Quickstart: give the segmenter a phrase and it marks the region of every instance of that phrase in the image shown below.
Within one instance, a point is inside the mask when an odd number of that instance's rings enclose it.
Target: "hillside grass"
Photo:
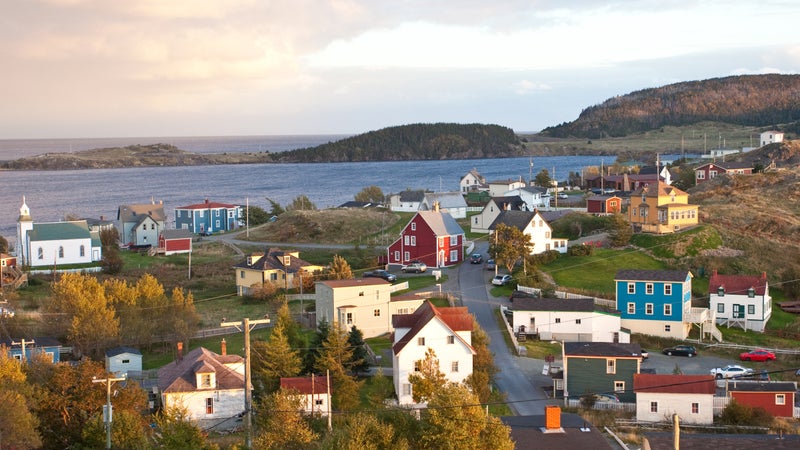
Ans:
[[[656,257],[674,259],[681,258],[687,256],[699,256],[704,250],[715,249],[721,247],[723,242],[721,237],[715,228],[703,225],[678,233],[663,235],[645,234],[647,233],[634,234],[631,239],[631,244],[650,252]]]

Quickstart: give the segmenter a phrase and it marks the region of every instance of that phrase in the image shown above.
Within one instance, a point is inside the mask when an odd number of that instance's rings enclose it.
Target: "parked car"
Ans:
[[[387,281],[392,282],[396,281],[397,277],[393,274],[385,270],[377,270],[373,271],[363,272],[363,277],[374,277],[381,278]]]
[[[751,376],[753,375],[753,369],[747,368],[737,365],[729,365],[724,367],[711,369],[710,373],[715,376],[716,379],[731,378],[737,378]]]
[[[499,286],[503,286],[507,284],[512,281],[512,277],[509,275],[497,275],[492,279],[491,284]]]
[[[491,259],[488,259],[484,265],[484,268],[487,270],[495,270],[496,268],[496,264],[495,260]]]
[[[677,346],[671,347],[663,349],[663,354],[670,356],[683,356],[692,357],[697,355],[697,351],[694,346],[686,345],[679,345]]]
[[[473,264],[479,264],[483,262],[483,258],[481,254],[479,253],[473,253],[470,257],[470,263]]]
[[[649,353],[646,349],[642,348],[640,353],[642,361],[647,360],[649,357]]]
[[[757,349],[752,351],[743,353],[740,354],[740,360],[745,361],[756,361],[758,362],[773,361],[776,359],[776,355],[772,352],[767,350],[761,349]]]
[[[405,273],[409,272],[418,273],[424,273],[427,269],[427,265],[420,261],[413,261],[408,264],[402,266],[401,270]]]
[[[569,197],[569,195],[565,193],[559,193],[558,196],[558,198],[563,199],[568,199]]]
[[[594,401],[594,403],[619,403],[619,399],[616,395],[612,394],[586,394],[591,397]]]

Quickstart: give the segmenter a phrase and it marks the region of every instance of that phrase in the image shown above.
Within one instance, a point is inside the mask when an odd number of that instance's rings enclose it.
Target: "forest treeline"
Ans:
[[[576,120],[541,130],[542,135],[559,138],[581,138],[596,139],[608,137],[620,137],[668,126],[682,126],[704,121],[721,122],[747,126],[779,128],[783,131],[796,132],[800,127],[800,75],[745,75],[677,83],[655,88],[645,89],[609,99],[600,104],[585,108]]]
[[[332,162],[365,161],[422,160],[433,160],[502,157],[525,155],[524,146],[512,129],[498,125],[442,123],[426,124],[421,123],[390,127],[370,132],[311,148],[306,148],[272,154],[276,162]]]

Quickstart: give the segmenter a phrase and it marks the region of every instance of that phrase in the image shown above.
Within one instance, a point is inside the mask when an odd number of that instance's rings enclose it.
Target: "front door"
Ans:
[[[733,307],[733,317],[734,319],[743,318],[745,317],[745,305],[738,304],[734,304]]]

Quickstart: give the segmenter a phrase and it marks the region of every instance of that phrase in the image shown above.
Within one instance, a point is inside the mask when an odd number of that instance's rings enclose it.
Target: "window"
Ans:
[[[404,245],[410,245],[410,240],[411,236],[409,235],[405,235],[404,238]]]
[[[653,303],[646,303],[645,306],[646,312],[645,310],[646,315],[652,315],[653,313]]]
[[[628,314],[635,314],[635,303],[629,301],[627,309]]]
[[[346,314],[346,324],[351,325],[353,322],[353,314],[349,312],[347,313]]]
[[[128,359],[124,359],[120,362],[123,364],[130,364],[130,360]]]
[[[402,386],[402,395],[407,395],[405,396],[412,395],[412,385],[408,383],[404,383]]]
[[[691,410],[692,414],[699,414],[699,403],[693,402],[691,405]]]
[[[410,252],[406,251],[405,253],[404,251],[404,261],[409,261],[410,259]]]
[[[575,324],[581,324],[581,319],[575,319]]]
[[[358,294],[359,297],[363,297],[365,295],[364,292],[365,291],[360,291]]]
[[[559,318],[555,318],[555,323],[561,323],[561,319]]]
[[[628,283],[627,288],[628,294],[635,294],[635,283]]]
[[[750,315],[754,315],[755,313],[755,305],[748,305],[748,314]]]
[[[453,246],[457,246],[458,244],[458,235],[451,235],[450,238],[450,245]]]
[[[420,346],[424,346],[425,344],[425,337],[418,337],[417,342],[419,347]]]
[[[21,361],[22,359],[22,355],[20,354],[14,354],[13,356],[15,360]]]
[[[85,246],[83,245],[81,245],[79,249],[79,255],[80,257],[84,257],[85,255]]]
[[[664,331],[667,332],[671,332],[671,325],[665,325],[664,327]]]
[[[214,412],[214,403],[213,398],[206,398],[206,414],[213,414]]]
[[[39,260],[43,260],[43,249],[40,247],[39,246],[37,253],[38,258]]]
[[[672,305],[670,304],[664,304],[664,315],[667,316],[671,316],[672,312]]]
[[[653,283],[646,283],[646,294],[648,295],[652,295],[654,292],[654,288]]]
[[[58,257],[60,258],[64,258],[64,250],[63,246],[59,246],[58,253]]]
[[[416,231],[416,224],[417,223],[413,222],[411,224],[411,229],[412,231]]]
[[[650,412],[653,413],[658,413],[658,402],[654,401],[651,401],[650,404]]]
[[[400,261],[400,251],[395,251],[394,254],[394,260],[396,261]]]
[[[552,236],[549,235],[552,234],[548,231],[549,232],[545,232],[545,238],[548,239]]]
[[[240,278],[244,279],[245,277],[245,271],[243,270],[241,271],[240,272]]]
[[[421,362],[422,361],[418,360],[414,362],[414,370],[415,372],[419,372],[421,369]]]
[[[664,284],[664,295],[667,296],[673,295],[672,294],[672,285],[667,283],[668,284]]]
[[[705,179],[705,172],[701,171],[698,171],[697,174],[697,179],[701,179],[701,180]]]
[[[451,250],[450,253],[450,261],[458,261],[458,258],[459,250]]]
[[[623,381],[615,381],[614,384],[614,391],[617,392],[624,392],[625,390],[625,382]]]
[[[606,373],[609,374],[613,374],[616,372],[615,367],[616,369],[615,360],[613,359],[607,359],[607,368]]]
[[[755,297],[755,293],[754,288],[750,287],[747,292],[748,292],[748,296],[749,298],[753,298]]]
[[[785,405],[785,394],[776,394],[775,397],[775,404],[778,405]]]
[[[374,309],[373,314],[374,317],[379,317],[381,316],[381,312],[380,309]]]
[[[451,373],[457,373],[459,370],[459,363],[458,361],[454,361],[452,362],[451,363]]]
[[[449,335],[448,337],[447,335],[447,344],[454,344],[455,342],[455,337],[453,335]]]
[[[717,312],[720,313],[724,313],[725,307],[726,306],[722,303],[719,303],[717,306]]]
[[[272,272],[270,275],[271,282],[272,281],[277,281],[277,274],[276,272]]]
[[[212,375],[210,374],[200,374],[200,387],[203,388],[208,388],[212,387]]]
[[[410,246],[416,246],[416,236],[410,236]]]
[[[324,403],[325,402],[321,399],[315,399],[315,405],[318,406],[322,406]]]

